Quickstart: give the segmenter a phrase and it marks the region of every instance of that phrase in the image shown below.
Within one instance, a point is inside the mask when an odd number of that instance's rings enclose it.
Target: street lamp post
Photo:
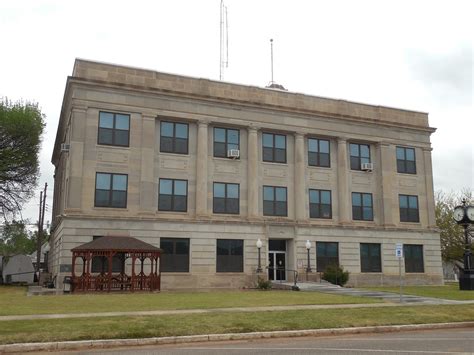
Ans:
[[[307,240],[305,245],[307,250],[307,266],[306,271],[307,273],[312,272],[310,265],[310,254],[311,244],[309,240]]]
[[[256,244],[258,251],[258,266],[256,272],[258,273],[262,273],[263,271],[261,265],[261,249],[263,245],[262,241],[259,238],[256,243]]]
[[[474,270],[472,266],[472,260],[471,243],[469,235],[469,230],[471,225],[474,224],[474,205],[467,205],[467,199],[462,199],[462,205],[455,207],[453,214],[453,217],[456,222],[464,228],[465,245],[464,256],[464,267],[460,276],[459,281],[460,290],[474,290]]]

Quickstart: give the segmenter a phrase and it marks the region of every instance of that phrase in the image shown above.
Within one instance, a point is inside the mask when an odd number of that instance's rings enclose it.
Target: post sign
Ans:
[[[402,258],[403,256],[403,244],[401,243],[397,243],[396,246],[396,253],[395,253],[397,258]]]

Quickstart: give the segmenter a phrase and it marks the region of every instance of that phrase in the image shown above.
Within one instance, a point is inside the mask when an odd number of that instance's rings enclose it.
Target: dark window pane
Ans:
[[[162,238],[160,242],[160,248],[163,249],[163,254],[173,254],[174,250],[173,246],[174,244],[172,240]]]
[[[319,209],[319,205],[317,204],[312,204],[311,202],[310,207],[310,218],[320,218]]]
[[[166,195],[160,194],[159,197],[159,210],[164,211],[170,211],[172,208],[172,195]]]
[[[329,154],[325,153],[319,153],[319,166],[324,167],[329,167],[330,165],[330,158]]]
[[[187,143],[188,145],[188,141],[187,139],[177,138],[175,140],[175,148],[174,152],[176,153],[183,154],[187,154],[188,152],[188,148]]]
[[[274,151],[275,155],[274,160],[275,162],[284,163],[286,162],[286,150],[284,149],[279,149],[275,148]]]
[[[129,144],[129,131],[117,130],[115,130],[115,137],[114,144],[117,145],[124,146],[128,146]]]
[[[173,200],[174,204],[173,209],[174,211],[185,212],[187,211],[187,196],[183,196],[175,195]]]
[[[287,206],[286,202],[275,202],[275,215],[280,216],[287,216]]]
[[[273,202],[269,201],[264,201],[263,206],[263,214],[267,216],[269,216],[274,215],[273,204]]]
[[[160,241],[160,246],[164,251],[161,257],[161,272],[189,272],[189,239],[170,238],[168,239],[162,238]]]
[[[126,192],[124,191],[112,191],[112,207],[122,208],[126,207]]]
[[[416,165],[414,161],[406,161],[406,173],[415,174],[416,172]]]
[[[273,161],[273,149],[271,148],[263,147],[263,160],[266,161]]]
[[[331,205],[326,204],[322,204],[324,205],[321,205],[321,218],[331,218],[332,213],[331,210]]]
[[[98,143],[101,144],[113,144],[113,130],[111,129],[103,128],[99,128],[99,134]]]
[[[243,272],[243,240],[217,240],[217,249],[216,272]]]
[[[350,160],[351,170],[361,170],[360,158],[351,156]]]
[[[403,160],[397,160],[397,172],[402,173],[406,172],[405,165],[405,161]]]
[[[227,152],[225,143],[214,142],[214,156],[217,157],[223,157],[223,158],[227,157]]]
[[[308,164],[311,166],[318,166],[318,153],[308,152]]]
[[[362,211],[360,207],[357,207],[353,206],[352,209],[353,219],[356,220],[362,220]]]
[[[371,207],[364,207],[363,210],[363,219],[366,220],[373,220],[373,216],[372,209]]]
[[[232,198],[227,200],[227,213],[239,214],[239,199],[236,199]]]
[[[216,213],[225,213],[225,198],[218,198],[216,196],[213,200],[213,212]]]
[[[163,152],[173,152],[173,138],[167,137],[161,137],[160,142],[160,151]]]
[[[96,190],[95,199],[95,206],[98,207],[108,207],[109,203],[110,195],[110,191],[108,190]]]

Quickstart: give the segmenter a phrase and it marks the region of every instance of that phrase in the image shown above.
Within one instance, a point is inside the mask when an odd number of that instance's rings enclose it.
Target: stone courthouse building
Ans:
[[[399,264],[395,252],[397,243],[403,244],[404,256],[402,267],[407,283],[440,284],[442,280],[440,241],[435,222],[430,135],[436,130],[429,126],[426,113],[306,95],[278,90],[168,74],[154,71],[77,59],[72,74],[67,80],[52,161],[55,166],[54,206],[49,268],[60,284],[64,276],[71,275],[71,249],[101,236],[127,236],[136,238],[163,249],[161,263],[162,289],[234,288],[255,285],[258,254],[256,243],[260,238],[263,274],[272,280],[291,280],[296,269],[305,280],[308,260],[308,240],[311,272],[307,278],[316,280],[329,263],[338,263],[349,271],[351,285],[390,284],[398,282]]]

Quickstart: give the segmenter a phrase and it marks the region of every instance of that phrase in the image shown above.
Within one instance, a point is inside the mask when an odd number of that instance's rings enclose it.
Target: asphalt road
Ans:
[[[145,347],[117,348],[106,350],[63,352],[55,354],[96,354],[168,354],[179,355],[190,354],[194,355],[221,354],[231,355],[236,354],[266,354],[270,355],[281,354],[365,354],[474,354],[474,329],[454,329],[400,332],[390,333],[354,335],[346,336],[286,338],[243,341],[213,342]]]

